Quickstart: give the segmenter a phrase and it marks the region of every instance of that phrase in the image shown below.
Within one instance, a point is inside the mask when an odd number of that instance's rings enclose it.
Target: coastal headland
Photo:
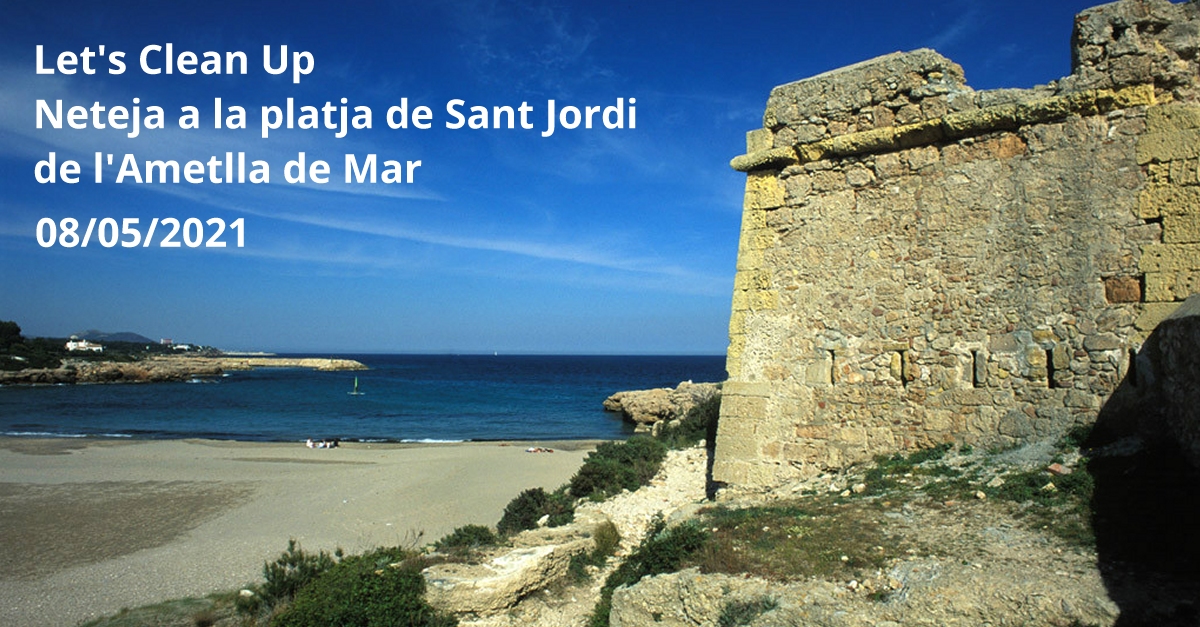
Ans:
[[[343,371],[366,370],[367,366],[355,360],[336,358],[309,358],[254,355],[250,356],[194,356],[173,355],[169,356],[152,356],[134,361],[65,360],[58,368],[33,368],[14,371],[0,371],[0,384],[56,384],[183,381],[198,377],[220,376],[224,371],[263,368],[308,368],[324,371]]]
[[[313,450],[297,444],[196,440],[142,441],[0,438],[0,466],[5,472],[0,487],[0,606],[5,609],[6,625],[68,625],[130,607],[245,585],[258,579],[264,562],[277,556],[291,537],[310,550],[344,549],[352,554],[378,546],[429,543],[463,524],[494,524],[513,495],[532,487],[554,488],[569,480],[595,442],[412,444],[345,444],[335,449]],[[532,446],[555,452],[527,453]]]

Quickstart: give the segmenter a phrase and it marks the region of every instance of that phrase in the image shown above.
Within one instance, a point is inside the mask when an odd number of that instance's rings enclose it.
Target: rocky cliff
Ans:
[[[635,423],[641,429],[648,429],[658,422],[668,422],[682,418],[692,409],[720,392],[720,383],[696,383],[686,381],[681,383],[675,388],[657,388],[646,390],[616,392],[603,401],[603,406],[606,411],[620,413],[625,420]]]

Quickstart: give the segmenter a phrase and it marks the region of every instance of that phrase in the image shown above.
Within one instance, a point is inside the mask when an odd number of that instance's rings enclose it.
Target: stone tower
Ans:
[[[743,487],[764,486],[869,459],[874,454],[950,442],[995,445],[1054,435],[1091,420],[1120,384],[1136,386],[1137,354],[1147,334],[1200,284],[1200,2],[1125,0],[1084,11],[1075,18],[1072,75],[1030,90],[975,91],[966,85],[961,67],[929,49],[889,55],[772,89],[761,129],[748,133],[747,154],[732,160],[733,167],[748,174],[746,187],[714,479]]]

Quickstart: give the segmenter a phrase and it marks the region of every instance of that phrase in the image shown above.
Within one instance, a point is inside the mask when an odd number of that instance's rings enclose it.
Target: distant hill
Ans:
[[[137,333],[129,332],[125,332],[109,333],[93,329],[72,334],[82,339],[103,343],[104,342],[127,342],[143,344],[157,344],[158,340],[153,340]]]

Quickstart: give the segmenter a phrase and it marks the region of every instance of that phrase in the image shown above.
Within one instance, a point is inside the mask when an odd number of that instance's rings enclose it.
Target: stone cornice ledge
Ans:
[[[1065,118],[1072,114],[1096,115],[1134,106],[1151,106],[1156,104],[1154,85],[1147,83],[1114,90],[1106,89],[1090,90],[1018,103],[998,105],[949,114],[945,116],[916,123],[855,132],[807,143],[755,151],[734,158],[729,164],[734,170],[745,172],[767,169],[777,169],[824,159],[845,157],[861,154],[888,152],[980,135],[999,130],[1012,130],[1024,125],[1042,123]]]

